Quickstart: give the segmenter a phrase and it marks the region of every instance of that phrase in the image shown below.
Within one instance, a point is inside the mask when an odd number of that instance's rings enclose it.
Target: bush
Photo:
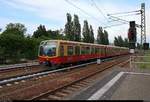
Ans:
[[[43,39],[29,38],[27,36],[27,38],[12,34],[11,35],[5,34],[4,35],[0,35],[0,64],[7,63],[16,63],[20,62],[20,61],[22,58],[32,60],[36,59],[38,55],[38,47],[40,43],[42,40]]]

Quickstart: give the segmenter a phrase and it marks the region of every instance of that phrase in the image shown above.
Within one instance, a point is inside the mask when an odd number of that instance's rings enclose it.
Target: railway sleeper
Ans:
[[[71,87],[79,89],[80,88],[82,87],[76,85],[72,85]]]
[[[49,95],[48,98],[48,100],[61,100],[63,98],[53,95]]]
[[[64,97],[68,95],[67,93],[64,93],[60,91],[61,92],[56,92],[55,95],[57,96]]]
[[[84,87],[84,85],[78,84],[74,85],[81,88],[82,87]]]
[[[68,94],[72,93],[72,91],[64,89],[62,89],[61,92]]]
[[[72,87],[68,87],[67,90],[76,91],[77,89]]]

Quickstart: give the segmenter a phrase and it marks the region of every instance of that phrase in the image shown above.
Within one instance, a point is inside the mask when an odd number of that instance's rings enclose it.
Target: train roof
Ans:
[[[130,49],[126,47],[121,47],[117,46],[109,45],[95,44],[90,43],[78,42],[74,41],[62,40],[45,40],[40,43],[50,41],[60,42],[71,43],[75,44],[79,44],[88,45],[86,44],[91,45],[99,46],[108,47],[119,48],[126,49]]]

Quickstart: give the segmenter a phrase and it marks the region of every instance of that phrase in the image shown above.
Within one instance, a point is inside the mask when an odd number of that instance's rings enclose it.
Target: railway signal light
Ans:
[[[134,42],[135,44],[136,40],[136,32],[135,21],[130,21],[130,25],[128,33],[128,36],[129,42]]]
[[[129,25],[130,25],[128,32],[129,46],[130,49],[135,49],[135,44],[137,39],[136,36],[137,35],[136,32],[136,26],[135,21],[130,21]]]
[[[148,50],[149,48],[149,43],[143,43],[143,48],[144,50]]]

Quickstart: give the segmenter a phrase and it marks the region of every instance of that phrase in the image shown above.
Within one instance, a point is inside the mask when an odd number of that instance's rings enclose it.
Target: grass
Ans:
[[[140,64],[137,66],[141,69],[145,69],[150,68],[150,63],[148,64]]]
[[[149,56],[149,57],[145,57],[141,58],[139,62],[149,62],[149,63],[143,63],[137,64],[138,68],[144,69],[149,68],[150,68],[150,55],[150,50],[149,50],[145,52],[144,56]]]

